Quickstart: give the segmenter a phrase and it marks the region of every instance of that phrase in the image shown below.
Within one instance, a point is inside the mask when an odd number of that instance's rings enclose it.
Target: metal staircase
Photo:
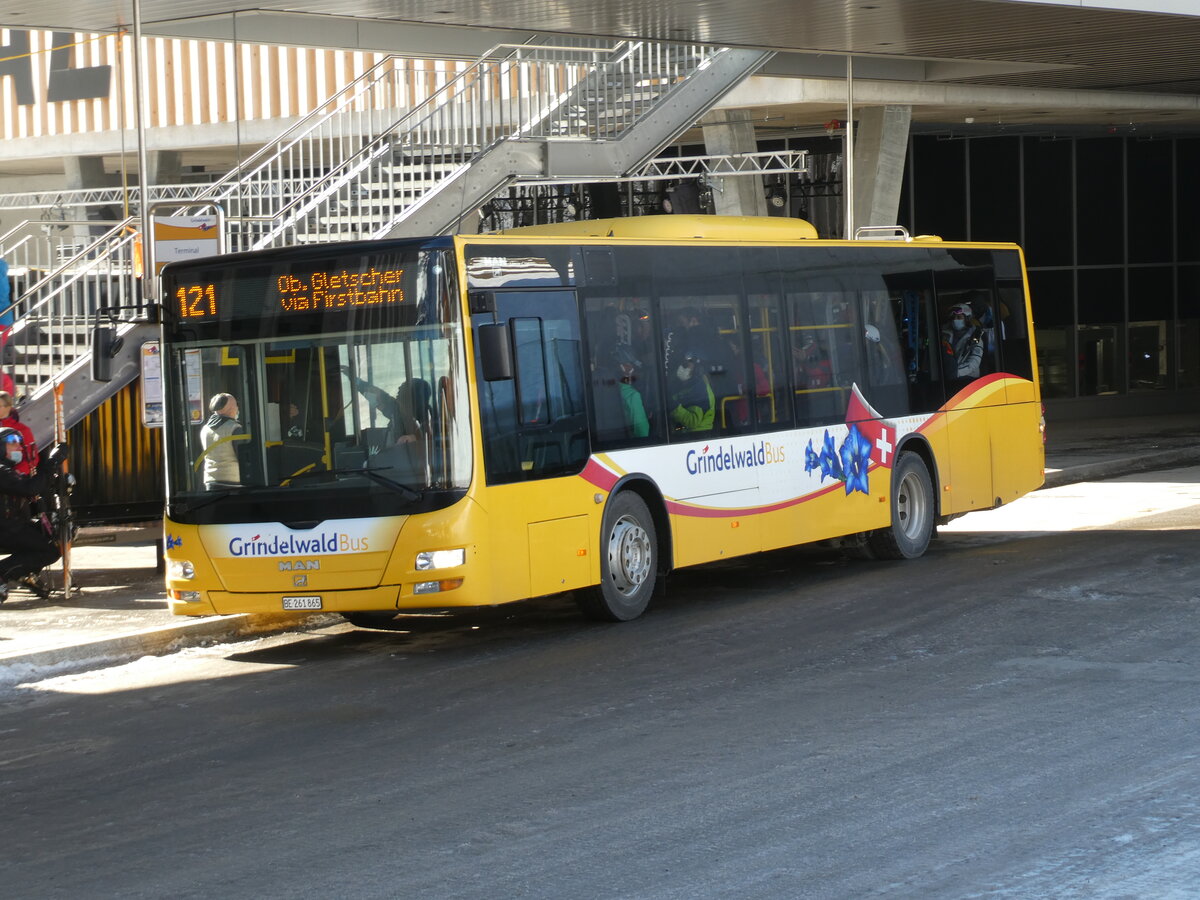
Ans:
[[[180,214],[197,205],[218,204],[225,210],[230,250],[366,237],[435,234],[451,230],[498,191],[517,180],[594,180],[626,175],[641,166],[693,124],[716,101],[769,58],[769,53],[702,46],[619,42],[611,45],[560,39],[554,44],[502,45],[436,86],[423,101],[406,106],[411,94],[403,65],[385,59],[223,178],[180,201]],[[138,346],[154,332],[141,314],[137,217],[131,217],[96,235],[67,260],[47,259],[25,266],[25,282],[13,310],[18,319],[9,340],[18,350],[13,374],[26,400],[21,413],[44,443],[53,433],[53,387],[64,383],[64,409],[69,427],[138,375]],[[113,358],[114,381],[97,385],[88,376],[87,329],[102,308],[114,308],[121,343]],[[19,235],[0,236],[0,256],[13,264]]]
[[[624,175],[646,161],[693,123],[715,101],[760,66],[771,54],[692,45],[580,41],[553,44],[500,45],[443,85],[426,100],[392,119],[381,115],[396,92],[390,69],[382,63],[335,96],[321,111],[248,160],[242,170],[213,185],[197,199],[223,205],[231,224],[230,247],[239,250],[327,240],[441,233],[449,230],[509,182],[550,177],[584,180]],[[319,169],[321,173],[306,191],[282,196],[270,187]],[[277,203],[267,210],[262,198],[274,196]]]

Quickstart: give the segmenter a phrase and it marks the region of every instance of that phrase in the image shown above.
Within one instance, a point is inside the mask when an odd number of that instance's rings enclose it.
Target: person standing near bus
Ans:
[[[16,468],[24,459],[23,437],[15,429],[4,427],[0,429],[0,553],[9,555],[0,562],[0,602],[7,598],[9,581],[20,583],[44,599],[50,593],[37,574],[60,557],[60,549],[50,533],[33,516],[29,501],[45,491],[48,486],[45,474],[25,475]],[[61,464],[65,457],[65,446],[56,444],[46,456],[50,469]]]
[[[242,425],[237,419],[239,410],[236,398],[230,393],[218,393],[211,398],[209,405],[211,415],[202,428],[200,438],[204,449],[203,466],[203,479],[206,491],[241,486],[240,466],[235,441],[242,432]]]
[[[31,430],[25,424],[21,423],[10,392],[0,389],[0,427],[12,428],[22,436],[24,453],[22,461],[16,463],[14,467],[20,474],[28,476],[36,472],[39,457],[37,447]]]

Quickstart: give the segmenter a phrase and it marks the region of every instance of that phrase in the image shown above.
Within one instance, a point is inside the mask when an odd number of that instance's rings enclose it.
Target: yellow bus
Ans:
[[[946,243],[934,238],[821,241],[810,224],[794,219],[658,216],[523,228],[502,233],[305,246],[168,264],[162,274],[167,490],[165,540],[171,610],[184,615],[301,610],[337,611],[357,625],[391,628],[400,610],[485,606],[571,591],[588,617],[619,621],[638,617],[671,570],[807,542],[835,540],[885,559],[923,554],[937,525],[961,514],[1005,504],[1040,486],[1044,472],[1042,417],[1024,260],[1014,244]]]

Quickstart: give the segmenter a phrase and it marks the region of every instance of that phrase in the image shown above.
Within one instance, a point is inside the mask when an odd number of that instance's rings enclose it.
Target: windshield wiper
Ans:
[[[343,468],[323,470],[314,469],[291,476],[284,481],[292,481],[311,478],[321,475],[354,475],[363,476],[400,494],[406,499],[413,501],[421,500],[424,494],[410,486],[387,477],[381,474],[379,469],[365,468]]]
[[[235,492],[240,493],[244,488],[227,488],[216,491],[206,491],[201,499],[194,501],[189,501],[177,500],[176,502],[185,514],[194,512],[220,500]]]

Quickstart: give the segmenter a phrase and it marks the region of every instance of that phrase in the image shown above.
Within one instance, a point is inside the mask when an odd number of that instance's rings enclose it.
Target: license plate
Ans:
[[[286,597],[282,598],[282,608],[285,610],[318,610],[322,609],[322,598],[319,596],[298,596],[296,597]]]

